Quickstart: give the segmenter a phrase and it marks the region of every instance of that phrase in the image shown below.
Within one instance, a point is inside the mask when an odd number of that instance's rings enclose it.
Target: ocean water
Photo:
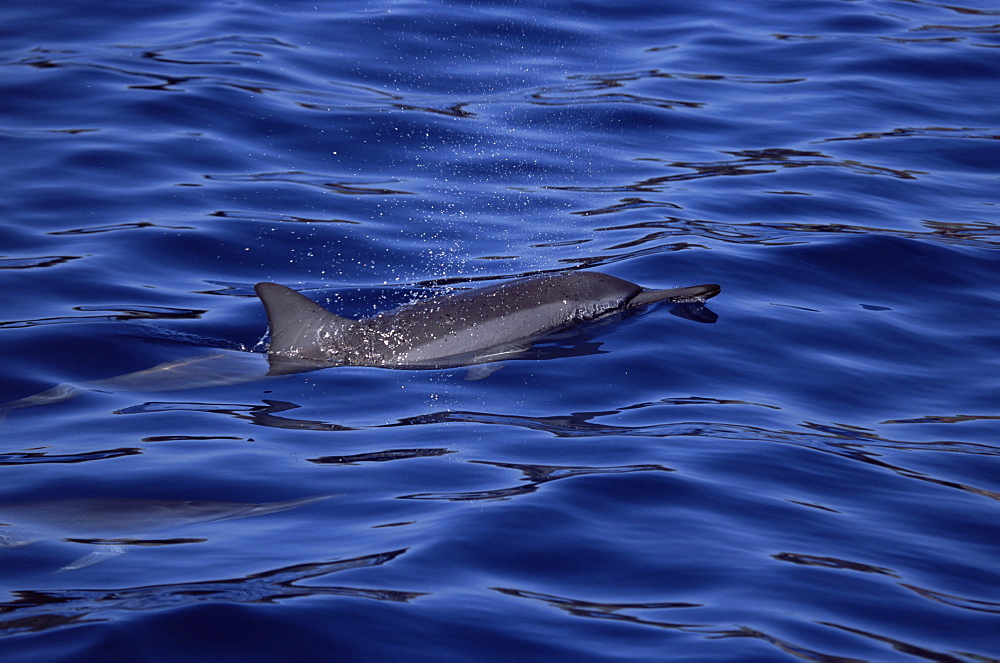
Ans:
[[[811,2],[296,2],[155,0],[131,5],[60,1],[3,6],[0,24],[0,402],[21,401],[0,423],[0,657],[5,661],[347,660],[370,661],[1000,661],[1000,7],[984,0],[818,0]],[[718,283],[723,291],[701,310],[666,305],[577,330],[483,377],[461,369],[412,371],[343,366],[264,381],[267,322],[252,285],[279,281],[347,316],[364,317],[430,293],[569,269],[600,270],[652,288]],[[176,368],[96,384],[169,362]],[[221,355],[225,376],[206,367]]]

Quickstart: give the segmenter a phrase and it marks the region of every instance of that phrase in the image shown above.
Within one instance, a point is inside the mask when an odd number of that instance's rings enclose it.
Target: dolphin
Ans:
[[[698,304],[720,293],[720,285],[708,284],[662,290],[648,289],[608,274],[586,271],[566,271],[517,279],[485,287],[451,292],[417,301],[402,308],[359,320],[342,318],[288,287],[266,281],[254,286],[267,314],[271,339],[266,361],[254,352],[218,350],[160,364],[144,370],[104,379],[60,384],[38,394],[0,405],[0,423],[12,409],[59,403],[87,392],[164,391],[245,383],[328,367],[348,365],[408,369],[470,368],[469,380],[484,377],[496,369],[479,365],[525,355],[533,343],[583,323],[659,303]]]
[[[270,282],[257,283],[255,290],[267,312],[271,338],[268,354],[272,375],[309,369],[309,365],[348,365],[410,369],[470,366],[518,355],[534,341],[552,333],[617,312],[644,307],[658,302],[699,303],[720,293],[720,285],[708,284],[661,290],[648,289],[608,274],[585,271],[567,271],[519,279],[470,290],[462,290],[417,301],[400,309],[355,321],[335,314],[288,287]]]
[[[234,502],[112,498],[86,498],[20,502],[0,504],[0,548],[18,547],[46,539],[60,539],[71,542],[99,545],[99,549],[61,568],[59,572],[82,568],[125,552],[123,545],[149,545],[196,542],[204,539],[144,540],[138,537],[159,532],[168,533],[191,525],[258,516],[292,509],[328,499],[333,495],[323,495],[283,501],[266,503],[240,503]]]

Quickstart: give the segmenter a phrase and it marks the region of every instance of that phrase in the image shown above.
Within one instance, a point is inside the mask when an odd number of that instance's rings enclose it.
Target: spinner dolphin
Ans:
[[[476,289],[462,289],[417,301],[401,308],[358,320],[339,316],[290,288],[273,283],[258,283],[255,288],[267,313],[271,339],[266,362],[254,352],[217,350],[156,365],[144,370],[104,379],[60,384],[38,394],[0,405],[0,421],[13,409],[58,403],[89,391],[166,391],[236,384],[332,366],[350,365],[407,369],[470,367],[470,379],[485,377],[495,368],[478,365],[526,356],[533,343],[578,325],[661,302],[696,305],[719,293],[721,286],[709,284],[659,290],[649,289],[610,275],[586,271],[569,271],[517,279]]]
[[[699,303],[719,293],[721,286],[709,284],[662,290],[645,289],[628,281],[601,272],[571,271],[519,279],[481,288],[459,291],[421,300],[400,309],[355,321],[332,313],[292,289],[273,283],[258,283],[255,289],[267,310],[272,340],[268,351],[273,373],[294,371],[312,364],[371,366],[410,369],[467,366],[516,356],[535,340],[557,331],[620,311],[642,307],[659,302]]]

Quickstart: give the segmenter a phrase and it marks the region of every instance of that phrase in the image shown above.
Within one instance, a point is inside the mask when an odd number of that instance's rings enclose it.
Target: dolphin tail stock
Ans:
[[[21,408],[58,403],[69,400],[86,391],[84,387],[68,383],[63,383],[32,396],[0,405],[0,424],[4,421],[11,410]]]
[[[255,285],[255,291],[263,304],[268,317],[271,340],[268,355],[298,359],[317,360],[324,360],[320,345],[320,333],[325,331],[333,334],[354,324],[355,321],[334,314],[291,288],[274,283],[262,282]]]
[[[289,510],[323,501],[343,495],[344,494],[326,494],[320,495],[288,500],[284,501],[255,504],[251,505],[245,512],[234,515],[225,516],[216,520],[226,520],[243,518],[257,516]]]
[[[644,306],[659,302],[684,303],[700,303],[716,295],[722,290],[718,284],[704,284],[679,288],[656,290],[644,290],[640,292],[627,303],[629,308]]]
[[[5,420],[9,410],[55,404],[70,400],[88,392],[155,392],[202,388],[243,383],[265,377],[259,366],[261,359],[259,355],[247,352],[226,350],[208,352],[158,364],[150,368],[113,377],[76,383],[63,383],[32,396],[0,405],[0,424]]]

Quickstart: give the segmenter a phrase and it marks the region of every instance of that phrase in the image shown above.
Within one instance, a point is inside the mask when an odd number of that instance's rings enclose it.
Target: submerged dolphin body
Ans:
[[[371,366],[409,369],[469,366],[517,355],[539,338],[562,329],[620,311],[642,307],[658,302],[699,303],[719,293],[721,286],[710,284],[663,290],[649,290],[622,279],[598,272],[572,271],[520,279],[491,286],[432,297],[394,311],[359,320],[351,320],[332,313],[292,289],[273,283],[260,283],[254,288],[266,308],[272,340],[268,352],[273,374],[302,370],[311,364]]]
[[[40,501],[0,504],[0,548],[21,546],[45,539],[60,539],[72,542],[100,545],[99,549],[60,569],[64,571],[79,569],[125,552],[123,545],[148,545],[192,542],[200,539],[179,539],[155,542],[137,538],[145,535],[170,532],[190,525],[258,516],[292,509],[329,499],[331,494],[270,503],[245,503],[210,501],[181,501],[148,499],[92,498]]]
[[[155,365],[150,368],[109,378],[76,383],[62,383],[39,393],[0,405],[0,424],[9,411],[16,409],[55,404],[69,400],[88,392],[153,392],[203,388],[244,383],[269,378],[266,362],[261,356],[250,352],[217,350]]]

